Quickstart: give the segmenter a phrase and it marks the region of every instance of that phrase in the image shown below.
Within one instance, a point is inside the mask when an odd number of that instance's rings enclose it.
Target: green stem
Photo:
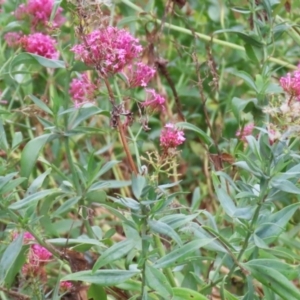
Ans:
[[[294,26],[290,25],[287,31],[288,35],[299,45],[300,45],[300,37],[298,33],[293,27]],[[275,18],[276,25],[277,24],[288,23],[288,22],[284,20],[284,19],[277,15]]]
[[[30,232],[39,244],[44,247],[52,253],[53,255],[59,259],[61,259],[61,253],[52,246],[52,245],[45,242],[41,239],[40,239],[38,235],[37,236],[33,230],[32,230],[30,226],[26,224],[24,225],[21,220],[22,216],[20,216],[20,214],[15,212],[12,210],[6,207],[0,202],[0,207],[2,211],[7,211],[7,212],[10,216],[12,221],[16,223],[21,223],[22,228],[27,231]]]
[[[233,273],[235,268],[238,264],[236,263],[239,262],[242,257],[248,246],[249,240],[253,233],[254,226],[256,225],[257,220],[259,216],[259,213],[265,198],[267,194],[268,188],[267,190],[268,185],[268,181],[266,181],[262,187],[261,193],[259,199],[258,204],[248,230],[248,232],[245,238],[242,249],[239,254],[237,258],[237,262],[235,260],[228,274],[228,277],[226,278],[230,279]]]
[[[206,285],[202,287],[199,291],[199,293],[204,294],[208,291],[207,290],[215,286],[219,283],[222,282],[224,277],[222,277],[218,279],[214,281],[213,281]]]
[[[77,195],[81,195],[81,187],[79,181],[78,175],[73,162],[71,151],[69,143],[69,137],[65,136],[64,139],[65,150],[66,152],[67,158],[72,176],[72,180],[74,188],[76,191]]]
[[[253,229],[255,224],[256,224],[259,214],[262,204],[263,203],[259,203],[256,209],[252,220],[250,226],[249,230],[245,239],[245,241],[243,247],[238,256],[237,259],[239,261],[246,250],[247,249],[249,240],[252,234]]]
[[[143,206],[142,205],[143,224],[142,222],[141,228],[142,248],[142,260],[143,258],[142,265],[142,275],[141,294],[141,299],[147,299],[146,277],[146,264],[148,253],[149,243],[147,239],[147,218],[148,216],[145,210],[145,207]]]
[[[93,230],[92,229],[89,220],[89,214],[88,209],[85,205],[84,197],[82,195],[82,191],[78,176],[72,157],[71,150],[69,144],[69,137],[65,136],[64,139],[65,149],[72,176],[72,182],[78,196],[81,196],[80,204],[82,209],[82,213],[83,223],[88,235],[90,238],[94,238]]]
[[[165,252],[161,241],[158,235],[154,235],[154,241],[157,249],[160,256],[160,257],[164,257],[165,256]],[[165,269],[165,274],[169,281],[172,287],[176,287],[177,285],[175,281],[174,277],[171,270],[168,268]]]
[[[203,34],[198,32],[187,29],[179,26],[173,25],[169,23],[156,19],[155,21],[159,24],[163,24],[164,27],[172,30],[190,35],[194,35],[203,40],[217,44],[223,46],[238,50],[245,52],[245,48],[242,46],[215,38],[212,38],[212,36]],[[291,69],[297,69],[297,67],[291,64],[280,59],[275,58],[273,57],[269,57],[268,60],[274,63],[287,67]],[[124,4],[130,7],[136,11],[140,13],[143,13],[145,17],[150,18],[143,9],[129,1],[130,0],[121,0]]]
[[[136,157],[137,165],[139,172],[141,169],[141,161],[138,148],[137,143],[137,138],[141,131],[142,127],[141,126],[136,136],[134,136],[132,131],[130,127],[129,128],[129,125],[127,129],[131,137],[132,142],[133,144]]]

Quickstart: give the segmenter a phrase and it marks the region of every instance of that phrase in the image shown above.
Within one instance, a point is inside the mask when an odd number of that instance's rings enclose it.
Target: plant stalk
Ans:
[[[159,236],[157,235],[153,235],[155,244],[157,248],[158,252],[161,258],[165,256],[165,252],[161,241]],[[173,275],[170,269],[168,268],[165,269],[165,274],[168,280],[172,287],[176,287],[177,285]]]
[[[212,36],[207,35],[197,32],[178,26],[165,22],[163,22],[164,27],[168,28],[172,30],[190,35],[195,35],[199,38],[205,41],[212,42],[219,45],[227,47],[245,52],[246,51],[244,47],[239,45],[218,39],[214,38],[212,38]],[[279,59],[273,57],[269,57],[268,60],[272,62],[294,70],[298,68],[297,67],[291,64],[280,59]],[[121,0],[124,4],[131,8],[140,13],[143,13],[145,17],[149,18],[153,18],[148,15],[146,15],[146,12],[141,8],[130,1],[128,0]],[[155,21],[159,24],[163,24],[161,20],[156,19]]]

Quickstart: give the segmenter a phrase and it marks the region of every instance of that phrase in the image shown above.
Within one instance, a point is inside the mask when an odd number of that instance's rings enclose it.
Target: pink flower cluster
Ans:
[[[54,0],[28,0],[28,4],[21,4],[15,12],[15,17],[20,20],[25,18],[29,18],[31,22],[32,28],[36,28],[39,25],[46,26],[50,19],[52,11],[54,7]],[[62,8],[59,7],[54,18],[52,23],[52,27],[58,27],[66,21],[62,15]]]
[[[19,46],[21,38],[23,35],[22,33],[18,32],[9,32],[4,35],[4,39],[9,47],[15,47]]]
[[[75,78],[71,80],[69,92],[71,97],[74,102],[75,106],[75,108],[79,108],[82,105],[86,103],[90,102],[94,99],[97,88],[97,86],[91,82],[86,73],[82,74],[80,78]]]
[[[52,256],[52,253],[42,246],[38,244],[32,244],[30,247],[29,252],[27,257],[27,261],[24,265],[22,269],[22,273],[26,276],[30,275],[33,276],[37,275],[42,276],[44,275],[44,271],[43,267],[46,262],[49,262]],[[28,232],[24,232],[24,243],[27,244],[31,241],[34,241],[34,237]],[[19,235],[14,233],[13,237],[14,239]]]
[[[299,100],[300,100],[300,63],[298,66],[298,69],[292,73],[288,73],[285,77],[281,77],[280,80],[280,84],[286,93],[287,92],[290,96],[298,98],[296,99]]]
[[[60,284],[60,288],[64,291],[70,290],[72,288],[73,284],[71,282],[67,281],[61,281]]]
[[[56,49],[55,47],[56,45],[56,41],[49,36],[41,33],[36,33],[28,35],[21,38],[20,43],[25,50],[26,51],[30,53],[36,54],[50,59],[58,59],[59,57],[59,53]]]
[[[121,71],[127,64],[131,63],[134,58],[137,58],[142,51],[142,47],[136,39],[126,30],[113,27],[109,27],[97,30],[85,36],[85,41],[81,44],[76,45],[71,49],[75,54],[75,58],[81,60],[88,65],[93,65],[104,75],[114,74]]]
[[[127,30],[109,27],[96,30],[85,36],[83,42],[72,47],[71,51],[75,53],[75,58],[82,61],[89,66],[94,66],[101,75],[107,77],[115,74],[119,72],[123,72],[127,79],[130,88],[141,87],[146,87],[149,81],[154,77],[156,70],[138,60],[143,49],[138,40],[131,35]],[[79,107],[83,103],[93,98],[95,89],[94,85],[87,81],[87,78],[83,77],[80,79],[73,79],[69,91],[75,103],[75,107]],[[149,107],[153,110],[164,110],[165,98],[157,93],[152,89],[146,89],[147,96],[145,101],[141,104],[145,107]]]
[[[158,95],[154,89],[146,89],[147,96],[146,101],[145,101],[141,104],[145,107],[149,107],[153,110],[160,110],[164,111],[165,109],[165,98],[159,94]]]
[[[185,141],[184,133],[183,131],[178,129],[174,124],[170,123],[167,123],[164,128],[161,132],[160,139],[160,144],[162,148],[166,151],[171,148],[175,148],[180,145]]]
[[[157,71],[153,68],[141,62],[135,62],[127,67],[127,69],[128,77],[127,75],[129,86],[132,88],[141,86],[142,87],[146,87],[148,83],[154,76],[156,72]]]
[[[244,142],[248,141],[246,140],[246,136],[252,135],[253,129],[254,129],[254,125],[255,124],[251,123],[247,125],[242,129],[237,131],[236,133],[236,137],[237,137],[243,141]]]

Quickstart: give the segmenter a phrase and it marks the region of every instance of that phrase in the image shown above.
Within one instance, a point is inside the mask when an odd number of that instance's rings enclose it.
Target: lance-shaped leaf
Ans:
[[[153,266],[156,268],[163,268],[178,264],[188,257],[191,254],[195,251],[208,244],[212,242],[215,239],[197,239],[186,244],[181,247],[174,250],[169,253],[158,260],[156,262]]]
[[[97,284],[103,286],[113,286],[121,283],[129,279],[135,275],[139,274],[139,271],[117,270],[112,269],[110,270],[99,270],[95,272],[92,272],[92,270],[76,272],[65,276],[60,280],[65,281],[84,281],[84,282]]]

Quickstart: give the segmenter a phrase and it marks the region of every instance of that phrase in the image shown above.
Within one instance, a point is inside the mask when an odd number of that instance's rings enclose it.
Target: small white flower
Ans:
[[[286,114],[286,113],[290,112],[290,108],[288,104],[287,103],[283,103],[280,107],[281,112],[284,114]]]

